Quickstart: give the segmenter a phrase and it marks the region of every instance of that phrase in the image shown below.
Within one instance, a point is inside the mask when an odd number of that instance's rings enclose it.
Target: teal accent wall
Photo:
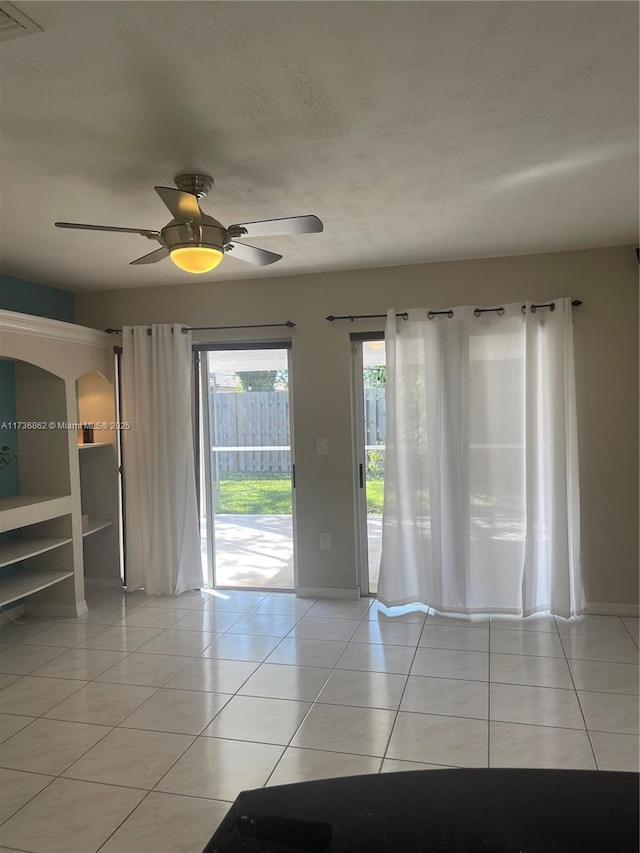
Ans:
[[[17,433],[15,429],[6,428],[5,424],[16,420],[15,397],[15,381],[14,376],[15,370],[14,361],[0,359],[0,445],[8,446],[11,453],[17,453]],[[16,458],[9,467],[0,472],[0,497],[8,497],[19,493],[18,459]]]
[[[0,309],[8,310],[70,322],[75,322],[75,297],[74,293],[19,279],[8,275],[0,274]]]

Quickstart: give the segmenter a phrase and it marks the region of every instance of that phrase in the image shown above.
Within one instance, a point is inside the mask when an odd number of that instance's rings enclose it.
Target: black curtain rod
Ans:
[[[337,320],[349,320],[352,322],[357,319],[372,318],[386,318],[387,314],[369,314],[365,315],[340,315],[342,316],[330,315],[325,318],[331,322]],[[504,315],[505,310],[502,306],[495,308],[478,308],[474,309],[474,316],[479,317],[485,313],[495,312],[500,316]],[[445,315],[449,318],[453,318],[454,312],[451,308],[446,310],[430,311],[427,314],[428,319],[432,319],[436,316]],[[551,302],[549,303],[531,304],[531,310],[533,314],[540,308],[547,308],[551,311],[555,311],[555,303]],[[408,312],[396,313],[396,317],[408,320]],[[577,307],[584,303],[580,300],[572,300],[572,306]],[[526,313],[526,307],[524,304],[521,308],[522,313]]]
[[[340,316],[328,315],[325,319],[331,322],[338,320],[343,320],[347,319],[353,322],[355,319],[372,318],[386,318],[387,314],[368,314],[364,315],[344,315]],[[397,313],[396,316],[405,320],[409,319],[407,311],[401,313]]]
[[[239,329],[283,327],[293,328],[296,324],[291,321],[286,321],[285,323],[265,324],[236,325],[213,327],[182,327],[182,335],[190,331],[232,330]],[[104,331],[109,334],[122,332],[121,328],[108,328]],[[152,331],[149,327],[146,334],[151,335]]]

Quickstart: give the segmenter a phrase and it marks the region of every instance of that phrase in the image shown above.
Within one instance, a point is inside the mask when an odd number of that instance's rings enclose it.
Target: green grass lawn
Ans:
[[[366,483],[367,511],[368,514],[382,514],[384,490],[384,480],[368,478]]]
[[[216,511],[220,513],[239,514],[292,514],[291,478],[287,475],[276,473],[261,473],[239,474],[223,475],[224,479],[220,479],[220,506]]]
[[[224,474],[220,481],[220,507],[215,511],[219,513],[238,514],[291,514],[292,510],[291,480],[289,476],[278,473],[260,473],[242,474]],[[367,479],[367,512],[373,514],[381,514],[383,501],[383,479]]]

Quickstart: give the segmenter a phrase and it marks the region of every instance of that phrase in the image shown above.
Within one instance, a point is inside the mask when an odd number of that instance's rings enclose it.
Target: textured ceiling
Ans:
[[[1,52],[0,234],[3,272],[72,290],[135,287],[192,281],[231,279],[629,244],[637,240],[638,193],[638,4],[626,2],[19,2],[18,7],[42,26],[45,32],[4,43]],[[208,171],[217,183],[202,207],[225,224],[310,213],[323,218],[325,233],[252,241],[285,255],[280,263],[261,270],[229,257],[208,277],[190,277],[166,261],[154,266],[130,267],[127,262],[153,248],[142,236],[59,231],[52,222],[62,220],[158,229],[169,217],[152,188],[189,169]]]

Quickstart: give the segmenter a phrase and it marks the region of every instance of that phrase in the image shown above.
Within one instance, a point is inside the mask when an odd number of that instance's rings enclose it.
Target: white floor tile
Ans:
[[[430,626],[427,622],[419,641],[419,646],[422,647],[489,652],[489,632],[486,628],[474,627]]]
[[[181,670],[190,662],[191,658],[187,657],[155,654],[143,654],[136,652],[130,654],[121,661],[108,669],[96,679],[103,682],[130,684],[141,686],[150,686],[161,687]]]
[[[6,740],[31,723],[35,719],[32,717],[7,714],[0,714],[0,743]]]
[[[29,726],[23,729],[0,745],[0,766],[13,769],[53,775],[58,775],[110,732],[108,727],[89,724],[42,719],[37,719]]]
[[[386,672],[400,674],[408,674],[414,659],[415,651],[414,647],[376,644],[356,643],[349,643],[336,665],[336,669]]]
[[[496,653],[553,657],[564,659],[564,652],[559,635],[545,632],[519,631],[495,630],[491,634],[491,652]]]
[[[31,716],[40,716],[65,699],[84,685],[81,681],[26,676],[6,687],[0,692],[0,712],[4,713]]]
[[[505,654],[490,654],[490,682],[572,689],[573,683],[566,659],[526,655]]]
[[[230,695],[218,693],[181,690],[161,689],[145,701],[120,724],[123,728],[143,729],[164,732],[197,735],[201,733],[230,699]]]
[[[205,799],[151,792],[101,848],[100,853],[187,853],[194,853],[203,849],[228,811],[229,804]]]
[[[300,619],[288,636],[298,638],[349,642],[360,624],[358,620],[322,618],[313,618],[307,614]]]
[[[146,607],[153,608],[160,608],[174,610],[184,610],[188,611],[197,610],[204,606],[205,598],[198,593],[191,593],[187,592],[176,596],[164,596],[160,595],[147,597]]]
[[[329,677],[317,698],[319,703],[397,710],[399,706],[407,679],[405,675],[375,672],[369,672],[345,670],[334,670]]]
[[[66,779],[56,779],[2,826],[2,843],[35,853],[95,853],[104,842],[119,826],[145,795],[145,791],[139,791],[107,785],[93,785]]]
[[[103,626],[99,632],[78,644],[77,648],[111,650],[115,651],[132,652],[161,633],[162,629],[156,628],[126,627],[118,625],[112,625],[107,627]]]
[[[411,675],[418,675],[447,678],[487,681],[489,672],[489,654],[481,652],[471,652],[465,651],[418,648],[415,657],[411,670]]]
[[[204,657],[253,662],[263,662],[282,640],[278,637],[251,635],[225,634],[214,642],[202,653]]]
[[[286,750],[268,782],[267,787],[291,784],[301,782],[356,775],[374,774],[378,772],[381,764],[381,758],[362,755],[354,755],[310,749],[302,749],[291,747]]]
[[[183,794],[233,802],[240,791],[263,786],[283,753],[283,747],[252,742],[199,737],[157,785],[156,790],[170,793]]]
[[[287,700],[241,696],[234,696],[202,734],[211,737],[274,744],[287,745],[290,741],[311,707],[309,703]]]
[[[156,688],[121,684],[100,683],[95,681],[87,684],[46,713],[45,718],[78,722],[92,723],[109,726],[116,726],[137,707],[155,693]]]
[[[271,698],[287,699],[310,702],[315,700],[331,671],[332,670],[316,667],[303,667],[265,663],[249,678],[239,691],[243,695],[247,695]]]
[[[474,718],[488,720],[488,702],[489,692],[487,683],[477,681],[411,676],[408,681],[400,709],[404,711],[424,713],[436,715]]]
[[[412,647],[416,647],[420,638],[422,627],[416,623],[404,623],[382,622],[370,620],[365,620],[355,632],[352,639],[353,642],[396,645]]]
[[[0,673],[0,690],[12,683],[16,681],[20,678],[20,675],[14,674],[10,674]]]
[[[179,630],[202,631],[220,634],[230,628],[242,618],[243,614],[239,613],[213,611],[201,609],[188,613],[172,626],[172,630]]]
[[[294,628],[299,618],[295,616],[258,613],[253,612],[243,617],[228,629],[228,634],[254,635],[278,637],[284,637]]]
[[[32,773],[0,768],[0,790],[3,794],[0,798],[0,823],[6,820],[50,783],[54,777]],[[0,830],[0,839],[2,836],[2,830]]]
[[[299,747],[379,757],[383,757],[395,718],[395,712],[386,710],[316,704],[312,708],[290,745]]]
[[[267,662],[272,663],[303,666],[334,667],[348,645],[343,642],[297,639],[290,637],[284,639],[268,657]]]
[[[639,734],[639,703],[638,696],[579,691],[578,695],[588,730],[625,734]]]
[[[637,644],[640,640],[640,618],[636,617],[622,617],[622,621],[628,631]]]
[[[167,688],[182,690],[195,690],[208,692],[233,694],[242,686],[257,668],[258,664],[242,661],[234,661],[211,658],[197,658],[189,663],[175,676],[166,683]]]
[[[22,617],[16,622],[10,622],[0,625],[0,642],[9,644],[20,643],[36,643],[35,637],[47,628],[52,626],[56,623],[50,620],[41,619],[37,617]]]
[[[78,622],[58,622],[42,631],[39,631],[36,636],[38,646],[44,646],[73,647],[101,630],[101,626]]]
[[[490,767],[501,767],[569,769],[597,769],[587,732],[572,729],[493,722],[490,725]]]
[[[393,759],[383,759],[381,773],[414,771],[433,770],[448,770],[453,769],[449,766],[431,764]]]
[[[628,634],[622,620],[615,616],[585,615],[569,619],[556,618],[558,629],[561,636],[575,636],[584,635],[608,637],[627,637]]]
[[[592,732],[590,734],[599,769],[607,771],[640,772],[640,738],[636,735],[598,732]]]
[[[271,595],[256,605],[254,611],[256,613],[269,613],[277,615],[287,615],[300,617],[307,613],[315,603],[315,599],[303,599],[297,598],[293,595],[279,595]]]
[[[5,674],[24,675],[31,673],[48,662],[58,657],[68,651],[68,647],[59,647],[15,644],[2,651],[0,655],[0,669]]]
[[[164,631],[140,647],[137,652],[144,654],[175,655],[194,657],[198,655],[221,635],[209,632],[174,630],[170,629]]]
[[[459,615],[438,613],[431,609],[427,617],[427,621],[430,626],[476,627],[483,627],[488,628],[490,623],[490,616],[486,614],[475,614]]]
[[[258,604],[262,602],[267,598],[267,594],[246,591],[238,591],[218,590],[204,600],[204,609],[209,610],[236,612],[242,613],[250,611]]]
[[[570,660],[569,664],[575,685],[576,690],[594,691],[598,692],[627,694],[637,696],[639,691],[639,678],[638,667],[633,664],[618,663],[584,660]]]
[[[406,760],[451,766],[472,767],[488,767],[488,722],[479,720],[419,713],[409,713],[400,711],[398,715],[385,757]]]
[[[182,618],[186,616],[191,611],[185,610],[174,610],[156,607],[152,608],[143,607],[135,610],[131,613],[126,615],[118,624],[125,627],[140,627],[166,629],[176,623]]]
[[[576,659],[622,663],[638,664],[638,649],[630,636],[617,638],[612,638],[589,635],[574,635],[562,637],[567,659]]]
[[[193,742],[193,737],[187,735],[118,728],[108,733],[105,738],[66,770],[63,776],[86,781],[151,789]]]
[[[73,679],[88,681],[93,679],[125,657],[127,653],[115,651],[73,648],[33,671],[33,676]]]
[[[575,729],[585,729],[585,723],[574,690],[494,683],[490,685],[490,720],[542,726],[551,726]]]
[[[365,617],[372,604],[372,600],[367,598],[352,601],[332,600],[327,600],[317,601],[309,611],[308,615],[313,618],[334,618],[338,619],[342,618],[352,620],[359,620]]]

